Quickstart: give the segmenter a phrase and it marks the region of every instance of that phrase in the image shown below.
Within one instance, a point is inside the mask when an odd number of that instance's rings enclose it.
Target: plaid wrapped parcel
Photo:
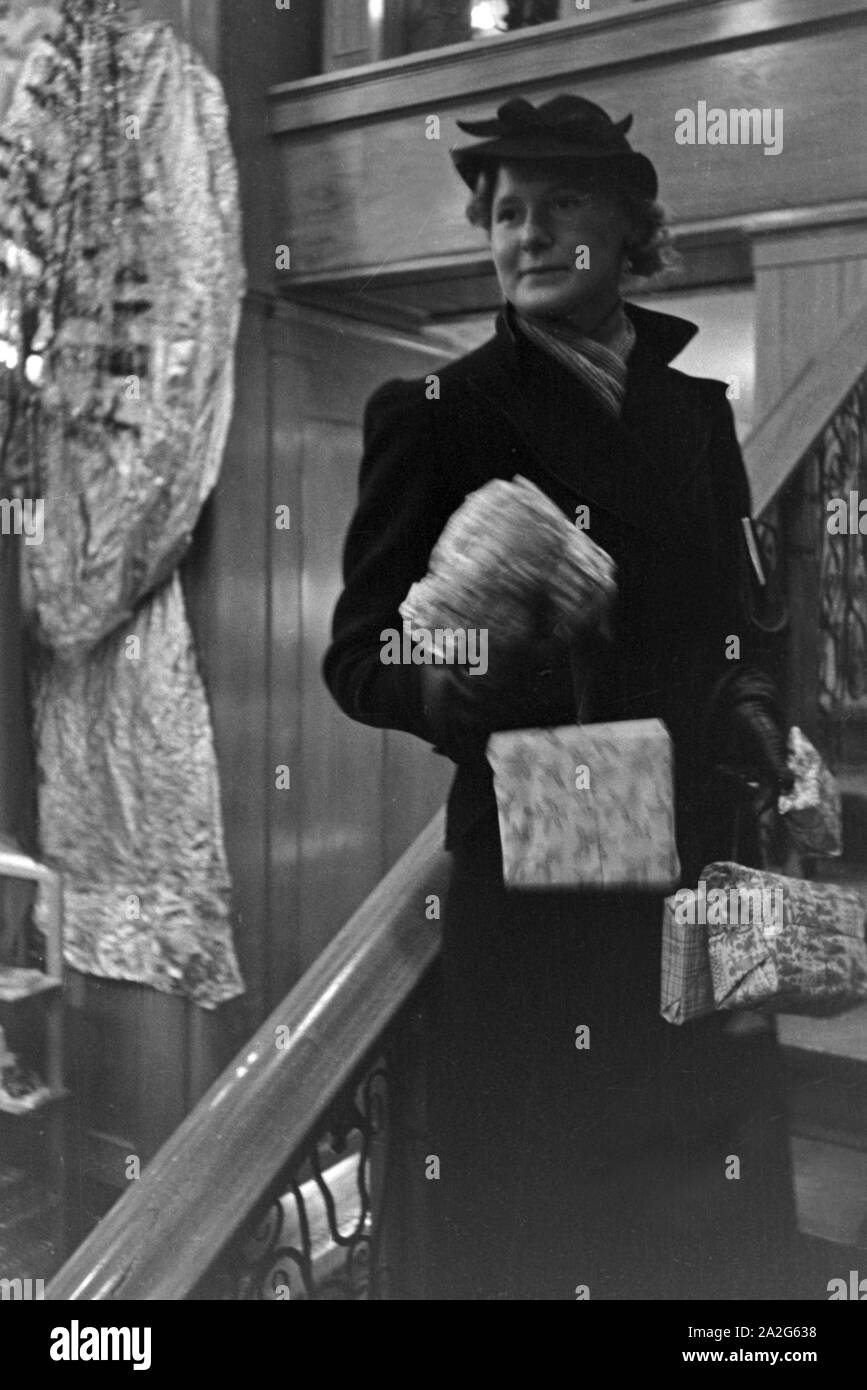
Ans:
[[[492,769],[498,810],[505,885],[514,888],[632,889],[669,890],[676,884],[680,871],[675,838],[671,739],[664,724],[657,719],[495,733],[488,740],[487,756]]]
[[[678,910],[680,902],[677,894],[665,898],[663,906],[661,987],[661,1014],[669,1023],[680,1025],[714,1012],[716,1009],[708,950],[707,931],[705,924],[685,920],[685,914]]]

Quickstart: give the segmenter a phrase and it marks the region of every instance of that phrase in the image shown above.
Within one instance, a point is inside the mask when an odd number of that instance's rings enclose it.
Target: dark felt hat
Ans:
[[[458,127],[468,134],[484,137],[479,143],[451,150],[452,159],[462,179],[473,189],[482,168],[505,160],[535,162],[554,159],[587,162],[589,172],[596,172],[643,197],[656,198],[658,184],[655,168],[645,155],[632,150],[626,135],[632,124],[631,114],[614,123],[601,107],[583,98],[561,93],[536,107],[524,98],[512,98],[499,107],[495,118],[476,121],[457,121]]]

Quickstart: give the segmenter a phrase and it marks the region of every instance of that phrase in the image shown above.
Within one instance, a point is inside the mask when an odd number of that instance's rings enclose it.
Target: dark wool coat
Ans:
[[[563,1299],[587,1285],[590,1298],[784,1297],[793,1221],[785,1123],[775,1038],[769,1026],[744,1034],[721,1014],[676,1029],[659,1016],[661,896],[648,893],[507,892],[503,887],[492,777],[480,748],[460,762],[449,800],[447,844],[454,852],[453,881],[444,916],[440,1011],[435,1043],[431,1150],[441,1158],[441,1178],[430,1186],[436,1233],[432,1297],[466,1299]],[[402,628],[398,608],[411,583],[424,575],[433,544],[466,495],[491,479],[523,475],[545,491],[570,519],[581,504],[589,507],[589,533],[616,561],[618,585],[612,644],[589,684],[585,720],[662,718],[674,744],[678,843],[685,884],[694,884],[705,861],[731,857],[731,821],[709,771],[725,746],[725,709],[751,683],[769,693],[755,661],[762,655],[744,610],[742,517],[749,514],[749,491],[724,385],[683,375],[668,365],[697,330],[680,319],[627,305],[637,333],[621,416],[615,421],[569,371],[522,336],[508,313],[498,318],[496,338],[439,372],[439,398],[430,400],[425,379],[389,382],[368,403],[359,502],[345,547],[345,582],[325,663],[326,681],[344,712],[364,723],[409,731],[449,752],[448,731],[432,726],[424,710],[420,666],[382,664],[382,631]],[[539,676],[539,725],[572,721],[575,707],[553,708]],[[726,659],[731,636],[741,638],[740,661]]]

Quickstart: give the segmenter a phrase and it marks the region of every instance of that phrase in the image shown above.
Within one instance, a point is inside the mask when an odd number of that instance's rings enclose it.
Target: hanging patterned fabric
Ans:
[[[25,547],[25,574],[41,649],[35,690],[41,851],[65,873],[66,960],[87,973],[147,984],[213,1006],[243,990],[231,940],[230,893],[211,723],[177,572],[203,503],[216,481],[232,411],[234,350],[244,284],[236,171],[227,133],[227,112],[219,82],[167,25],[128,27],[116,0],[64,0],[59,29],[31,53],[16,89],[0,142],[0,227],[6,271],[3,301],[9,384],[0,403],[5,486],[45,507],[42,541]]]

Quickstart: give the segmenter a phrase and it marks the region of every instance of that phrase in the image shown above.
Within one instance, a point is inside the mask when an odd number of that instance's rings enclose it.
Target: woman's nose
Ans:
[[[528,213],[524,221],[521,231],[521,241],[524,248],[530,249],[549,244],[551,240],[551,233],[544,217],[536,213]]]

